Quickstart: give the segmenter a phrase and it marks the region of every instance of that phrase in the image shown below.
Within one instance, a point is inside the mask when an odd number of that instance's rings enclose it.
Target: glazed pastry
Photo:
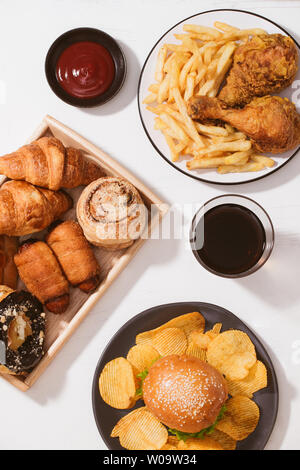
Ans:
[[[18,276],[16,267],[14,261],[14,256],[18,249],[18,237],[8,237],[4,235],[0,235],[0,283],[10,287],[16,289]]]
[[[28,183],[21,181],[8,181],[1,186],[0,193],[0,234],[5,234],[11,236],[21,236],[40,231],[47,227],[55,220],[72,207],[72,198],[62,191],[57,192],[35,187]]]
[[[4,285],[0,285],[0,302],[7,296],[15,290],[13,289],[8,286]]]
[[[55,254],[68,280],[74,287],[78,287],[85,292],[92,292],[98,285],[100,280],[99,275],[100,268],[91,247],[85,237],[79,224],[74,221],[66,221],[56,226],[49,234],[46,241]]]
[[[91,184],[84,189],[78,202],[77,209],[77,217],[85,236],[92,244],[114,250],[130,247],[135,239],[139,238],[145,229],[147,218],[147,211],[140,195],[134,186],[125,179],[113,177],[105,177],[91,183]]]
[[[0,301],[0,340],[4,342],[6,354],[5,364],[0,365],[0,373],[16,375],[27,371],[36,365],[42,357],[45,332],[45,315],[41,303],[28,292],[23,291],[17,292],[14,291],[9,293]],[[1,288],[0,290],[0,299],[1,297]]]
[[[68,283],[62,272],[58,262],[54,254],[47,244],[43,242],[34,240],[27,240],[24,244],[20,246],[18,253],[14,258],[19,274],[27,289],[41,301],[49,311],[58,314],[65,312],[69,304],[69,288]]]
[[[103,176],[103,172],[99,166],[83,157],[80,150],[73,148],[65,148],[59,140],[53,137],[43,137],[23,147],[13,153],[0,157],[0,173],[14,180],[23,180],[35,185],[44,187],[53,190],[58,190],[63,187],[68,188],[73,188],[82,185],[86,185],[98,178]]]

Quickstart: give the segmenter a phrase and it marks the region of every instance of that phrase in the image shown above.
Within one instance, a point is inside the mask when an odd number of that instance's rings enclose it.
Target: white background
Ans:
[[[272,256],[264,268],[252,276],[239,280],[218,278],[202,269],[183,241],[148,241],[91,313],[33,388],[24,395],[4,381],[0,381],[1,410],[0,429],[0,449],[105,449],[94,422],[91,401],[91,383],[96,364],[103,349],[113,334],[130,318],[146,308],[163,303],[194,300],[216,303],[230,310],[246,322],[260,337],[270,353],[278,375],[280,392],[280,405],[278,419],[266,449],[300,449],[300,289],[299,285],[300,271],[300,156],[296,157],[285,167],[270,177],[248,185],[221,187],[204,184],[182,175],[167,164],[155,151],[147,139],[139,120],[136,99],[137,82],[141,67],[149,51],[160,36],[175,23],[193,14],[212,8],[240,8],[261,14],[277,22],[299,39],[300,2],[296,1],[253,1],[147,0],[52,0],[47,2],[35,0],[0,0],[0,154],[13,151],[27,139],[45,114],[50,114],[85,136],[134,172],[164,199],[171,203],[192,203],[199,205],[209,198],[227,192],[241,193],[252,197],[265,207],[273,220],[276,232],[276,245]],[[48,48],[58,35],[73,27],[90,26],[105,30],[119,41],[127,57],[129,73],[124,87],[116,98],[102,107],[92,110],[75,109],[61,102],[50,90],[44,75],[44,61]]]

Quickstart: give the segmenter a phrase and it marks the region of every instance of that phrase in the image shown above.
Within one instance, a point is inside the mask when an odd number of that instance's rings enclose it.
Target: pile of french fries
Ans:
[[[227,124],[223,127],[214,125],[204,125],[193,121],[189,116],[187,110],[187,102],[191,97],[196,95],[217,96],[220,87],[232,63],[234,52],[239,45],[247,41],[250,36],[267,33],[261,29],[248,29],[242,30],[221,22],[214,22],[214,28],[190,24],[183,25],[184,33],[174,35],[182,44],[165,44],[159,49],[155,73],[156,83],[149,86],[149,94],[144,100],[148,110],[155,114],[155,129],[160,130],[163,134],[170,150],[172,161],[176,162],[182,158],[191,158],[185,163],[189,170],[216,168],[219,173],[246,172],[260,171],[267,167],[271,167],[276,163],[270,158],[256,153],[252,147],[251,141],[241,132],[237,131]]]

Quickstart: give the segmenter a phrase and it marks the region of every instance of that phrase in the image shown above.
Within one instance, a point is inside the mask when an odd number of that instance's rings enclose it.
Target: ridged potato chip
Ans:
[[[168,438],[168,434],[167,430],[151,412],[146,409],[146,407],[142,407],[128,414],[121,419],[114,428],[111,434],[112,437],[119,437],[121,446],[129,450],[160,450],[167,442]]]
[[[186,355],[191,356],[197,357],[199,359],[203,361],[206,361],[206,350],[205,350],[200,347],[195,343],[192,341],[190,341],[188,345],[187,349],[185,353]]]
[[[155,335],[157,333],[167,328],[178,328],[182,329],[187,337],[193,330],[198,329],[204,331],[205,325],[205,320],[202,314],[198,312],[194,312],[181,315],[176,317],[166,323],[155,329],[143,332],[137,335],[136,340],[136,344],[147,343],[151,343],[152,339]]]
[[[248,437],[255,429],[258,423],[260,415],[259,409],[256,403],[247,397],[238,395],[228,400],[225,405],[227,409],[223,417],[216,425],[216,429],[217,429],[227,434],[235,440],[242,440]]]
[[[155,334],[154,338],[152,340],[152,344],[154,348],[158,351],[161,356],[164,356],[172,354],[176,354],[181,355],[185,353],[187,349],[188,344],[187,343],[187,338],[185,334],[181,329],[177,328],[167,328]]]
[[[231,437],[223,432],[217,429],[213,429],[215,430],[210,434],[210,437],[221,445],[224,450],[235,450],[236,448],[236,440]]]
[[[185,441],[181,440],[178,445],[178,450],[224,450],[222,446],[216,441],[209,437],[205,436],[204,438],[190,438]]]
[[[134,372],[132,365],[124,357],[119,357],[107,363],[103,369],[99,378],[99,388],[102,399],[109,405],[118,409],[127,409],[133,407],[136,400],[135,398],[137,381]]]
[[[215,334],[219,334],[221,331],[222,327],[222,323],[215,323],[212,329],[207,332],[209,333],[210,331]]]
[[[256,356],[255,347],[246,333],[238,330],[228,330],[222,333],[209,343],[207,351],[207,361],[216,368],[230,380],[242,380],[248,375],[249,371],[256,361]]]
[[[171,435],[170,437],[169,435],[167,443],[159,450],[177,450],[177,446],[179,442],[177,439],[178,438],[175,438],[177,442],[171,441],[170,439]]]
[[[228,388],[229,393],[231,396],[242,395],[252,398],[253,394],[259,390],[267,386],[267,370],[264,364],[260,361],[256,361],[256,362],[249,371],[248,375],[244,379],[237,381],[227,380]]]
[[[204,334],[202,330],[196,330],[192,331],[188,338],[189,342],[192,342],[200,348],[206,351],[211,341],[216,338],[218,334],[219,334],[222,327],[222,323],[216,323],[211,330],[207,330]]]
[[[114,427],[111,433],[111,437],[119,437],[122,433],[126,433],[133,420],[135,415],[142,412],[142,410],[146,410],[148,409],[144,406],[143,406],[132,411],[126,415],[121,418]]]
[[[127,355],[127,359],[133,367],[136,375],[142,372],[147,369],[158,359],[159,359],[160,355],[157,350],[153,348],[150,344],[140,344],[132,347],[129,351]]]
[[[208,347],[208,346],[212,340],[207,334],[202,332],[198,330],[196,330],[192,332],[189,337],[189,340],[196,345],[201,349],[206,351]]]

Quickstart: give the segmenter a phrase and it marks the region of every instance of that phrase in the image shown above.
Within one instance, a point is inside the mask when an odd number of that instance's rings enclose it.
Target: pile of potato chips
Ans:
[[[205,332],[205,318],[198,311],[176,317],[155,329],[137,334],[136,343],[129,351],[126,359],[122,357],[116,358],[105,365],[99,379],[99,388],[102,399],[109,405],[118,409],[128,409],[133,407],[142,396],[138,391],[141,386],[141,377],[159,357],[173,354],[194,356],[209,363],[221,372],[227,380],[230,397],[225,404],[227,410],[211,434],[201,438],[188,438],[184,441],[169,435],[166,427],[144,406],[136,409],[123,417],[115,426],[111,433],[111,437],[119,437],[121,446],[130,450],[235,450],[237,442],[246,438],[254,431],[258,423],[260,414],[259,408],[251,398],[255,392],[267,386],[267,370],[263,363],[257,360],[255,348],[247,334],[238,330],[228,330],[221,333],[222,323],[216,323],[213,328]]]
[[[238,132],[227,124],[223,127],[212,125],[204,125],[193,121],[189,116],[187,110],[187,101],[193,96],[199,95],[213,97],[217,95],[224,78],[232,63],[233,55],[237,47],[248,40],[250,36],[267,33],[261,29],[253,29],[241,30],[235,27],[219,22],[214,22],[214,28],[190,24],[184,24],[183,29],[186,33],[173,35],[182,44],[164,44],[160,49],[158,55],[155,74],[156,83],[149,86],[149,94],[144,100],[148,110],[156,114],[155,123],[155,128],[163,133],[170,150],[172,161],[177,162],[181,156],[194,158],[187,161],[186,165],[189,170],[214,168],[221,174],[233,172],[247,172],[260,171],[267,167],[271,167],[276,163],[271,158],[255,153],[251,143],[242,132]]]

